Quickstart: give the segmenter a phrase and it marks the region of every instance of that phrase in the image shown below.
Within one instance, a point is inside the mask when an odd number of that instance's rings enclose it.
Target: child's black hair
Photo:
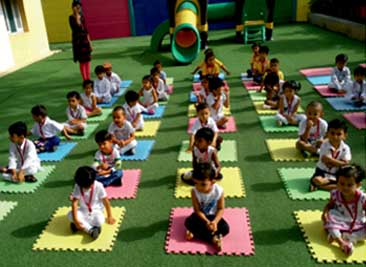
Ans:
[[[197,113],[202,110],[209,108],[208,104],[206,103],[201,103],[197,105],[196,108]]]
[[[78,100],[82,99],[81,98],[80,94],[78,93],[80,92],[75,91],[71,91],[67,93],[66,98],[68,99],[72,98],[76,98]]]
[[[301,83],[294,80],[289,80],[291,81],[287,81],[283,84],[282,88],[283,86],[283,91],[286,88],[291,88],[297,92],[298,91],[301,89]]]
[[[342,53],[343,54],[338,54],[335,59],[336,64],[338,62],[344,62],[344,63],[348,61],[348,57],[347,55]]]
[[[87,85],[91,84],[92,88],[94,84],[95,83],[91,80],[84,80],[82,84],[82,87],[85,88],[86,88]]]
[[[124,115],[125,113],[125,111],[122,106],[117,106],[113,109],[113,113],[119,111],[121,111]]]
[[[363,66],[359,66],[354,69],[354,73],[355,77],[357,75],[366,76],[366,68],[362,67]]]
[[[209,50],[208,48],[205,52],[205,61],[207,64],[208,59],[212,57],[215,57],[215,55],[212,49]]]
[[[75,183],[81,188],[90,188],[90,187],[94,182],[96,179],[96,171],[92,168],[88,166],[82,166],[78,168],[75,173],[74,178]]]
[[[365,180],[365,170],[360,166],[356,164],[349,164],[351,165],[347,165],[340,167],[336,174],[337,182],[338,182],[339,177],[342,176],[348,178],[354,178],[356,183],[360,183],[364,178]]]
[[[343,133],[347,133],[348,128],[345,121],[338,119],[335,119],[331,120],[328,124],[328,132],[331,129],[341,129],[345,132]]]
[[[127,103],[132,103],[130,102],[138,101],[139,99],[139,94],[136,92],[132,90],[130,90],[126,92],[125,95],[125,99]]]
[[[270,64],[279,64],[280,63],[278,59],[277,58],[273,58],[270,60]]]
[[[218,77],[211,77],[213,78],[209,79],[209,89],[210,91],[215,90],[223,86],[224,86],[224,84],[222,80]]]
[[[27,127],[25,123],[21,121],[19,121],[10,125],[8,129],[9,135],[11,136],[15,134],[18,136],[22,136],[26,137],[27,135]]]
[[[279,84],[280,79],[279,78],[278,74],[275,72],[270,72],[265,76],[264,81],[264,85],[268,85],[273,86]]]
[[[108,140],[111,140],[112,139],[112,135],[106,130],[101,130],[97,132],[95,136],[95,142],[98,143],[98,144]]]
[[[162,63],[161,62],[158,58],[157,60],[154,61],[153,66],[155,66]]]
[[[158,73],[159,75],[160,72],[158,68],[157,67],[153,67],[152,69],[151,67],[150,74],[152,76],[153,76]]]
[[[152,79],[151,75],[145,75],[144,77],[143,75],[142,81],[146,81],[144,80],[149,81],[151,82],[151,77]]]
[[[35,116],[37,116],[46,117],[47,115],[47,110],[45,106],[41,105],[38,105],[34,106],[31,110],[31,114]]]
[[[268,46],[260,46],[259,53],[262,53],[269,54],[269,50]]]
[[[213,50],[211,48],[207,48],[204,52],[204,56],[205,55],[208,53],[213,53]]]
[[[256,42],[254,42],[251,46],[252,49],[256,47],[260,47],[260,44]]]
[[[312,101],[307,105],[306,109],[310,109],[308,108],[313,107],[315,108],[320,107],[323,111],[323,106],[321,102],[317,101]]]
[[[198,163],[194,165],[194,167],[192,175],[193,178],[200,181],[207,180],[205,179],[213,180],[216,178],[216,174],[214,169],[210,163]]]
[[[79,0],[74,0],[72,3],[72,8],[78,5],[82,6],[81,1]]]
[[[94,70],[96,75],[103,73],[105,73],[106,72],[104,66],[102,65],[98,65],[94,68],[96,69]]]
[[[197,131],[195,135],[195,139],[197,139],[201,138],[208,142],[212,142],[214,137],[214,133],[212,129],[205,127],[203,127]]]

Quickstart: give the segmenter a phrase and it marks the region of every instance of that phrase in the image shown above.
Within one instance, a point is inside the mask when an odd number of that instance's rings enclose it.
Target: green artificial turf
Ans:
[[[93,42],[93,53],[92,68],[106,61],[112,62],[114,70],[128,80],[133,80],[132,89],[139,90],[141,77],[149,72],[155,59],[160,58],[169,77],[174,77],[174,92],[167,105],[152,153],[146,162],[123,162],[124,168],[142,168],[142,174],[136,200],[112,200],[112,205],[126,207],[126,214],[112,252],[106,253],[76,252],[32,252],[32,246],[56,209],[61,206],[70,205],[68,197],[73,185],[73,173],[78,166],[92,163],[94,153],[97,147],[92,138],[79,141],[78,145],[63,161],[56,163],[56,169],[34,194],[0,194],[0,200],[15,201],[19,204],[0,223],[1,266],[218,266],[320,266],[311,257],[301,232],[293,216],[293,211],[303,209],[322,209],[326,201],[294,201],[289,199],[277,171],[280,167],[313,167],[315,162],[272,162],[264,141],[269,138],[279,138],[279,134],[264,133],[247,92],[241,86],[240,73],[248,69],[251,56],[250,45],[233,44],[234,29],[209,33],[210,44],[219,59],[223,61],[233,75],[227,77],[231,91],[231,111],[236,120],[238,132],[224,135],[226,140],[237,140],[238,162],[222,163],[223,166],[240,167],[244,177],[247,197],[240,199],[227,199],[226,207],[248,207],[255,247],[255,256],[167,255],[164,248],[170,209],[174,207],[190,205],[190,200],[173,198],[177,168],[188,167],[189,163],[176,162],[183,139],[188,140],[186,132],[187,123],[188,93],[191,88],[191,72],[202,59],[203,54],[190,65],[177,65],[169,52],[156,53],[149,50],[150,37],[138,37],[97,41]],[[2,108],[0,115],[0,165],[7,164],[8,143],[7,128],[9,124],[18,120],[26,121],[28,125],[32,125],[30,110],[33,105],[41,103],[47,106],[50,117],[59,121],[65,121],[66,93],[70,90],[81,90],[81,79],[78,66],[72,62],[71,44],[60,44],[53,47],[64,51],[43,61],[36,63],[0,79],[0,101]],[[364,60],[364,44],[334,33],[304,24],[277,26],[274,31],[274,41],[267,43],[270,49],[270,58],[275,57],[280,60],[281,68],[288,79],[296,79],[302,83],[301,95],[304,107],[313,99],[319,100],[325,105],[325,119],[340,118],[342,113],[334,111],[311,87],[304,77],[298,73],[298,69],[333,65],[335,54],[348,53],[351,70]],[[365,165],[365,131],[356,130],[350,124],[347,143],[351,146],[354,161]],[[101,122],[97,130],[106,129],[111,121],[110,115],[105,121]],[[295,138],[297,133],[281,133],[281,138]]]

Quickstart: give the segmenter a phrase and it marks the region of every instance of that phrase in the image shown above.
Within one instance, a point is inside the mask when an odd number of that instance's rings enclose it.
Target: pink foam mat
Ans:
[[[230,116],[231,117],[228,117],[227,127],[225,129],[219,128],[219,132],[223,133],[236,132],[237,130],[237,129],[234,117]],[[196,119],[197,118],[190,118],[188,124],[187,133],[189,133]]]
[[[193,91],[197,91],[201,90],[201,83],[192,83],[192,87]],[[224,81],[224,88],[225,90],[229,90],[229,87],[227,81]]]
[[[170,94],[174,93],[173,92],[174,86],[172,85],[168,85],[167,93]]]
[[[360,66],[366,68],[366,63],[362,63],[364,64],[360,64]]]
[[[328,97],[341,97],[345,95],[341,93],[336,93],[329,88],[328,85],[318,85],[314,86],[314,88],[321,96]]]
[[[301,69],[299,72],[305,76],[319,76],[330,75],[332,71],[332,68],[330,67],[324,67],[320,68],[313,68]]]
[[[229,255],[254,255],[255,251],[251,228],[249,219],[248,210],[245,208],[225,208],[224,214],[224,218],[227,222],[229,224],[230,230],[229,234],[223,238],[223,243],[222,250],[218,253],[212,245],[195,239],[188,241],[185,238],[186,229],[184,225],[185,219],[193,213],[193,208],[184,207],[180,208],[173,208],[171,211],[169,229],[167,235],[165,248],[167,253],[182,254],[206,254]]]
[[[244,86],[246,90],[258,90],[260,89],[260,85],[252,81],[242,81],[242,85]]]
[[[140,181],[141,171],[140,169],[130,169],[128,170],[123,170],[123,176],[122,181],[123,185],[119,187],[110,186],[106,188],[106,191],[109,199],[131,199],[136,198],[137,193],[138,185]]]
[[[349,121],[355,128],[360,129],[366,129],[366,113],[364,112],[351,112],[353,113],[349,113],[343,114],[343,117]]]

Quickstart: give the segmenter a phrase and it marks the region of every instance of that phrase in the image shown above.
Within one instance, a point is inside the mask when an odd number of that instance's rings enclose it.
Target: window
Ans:
[[[5,20],[7,29],[9,33],[12,33],[23,32],[25,27],[24,26],[25,17],[24,14],[23,4],[21,0],[0,0],[2,10],[3,10]]]

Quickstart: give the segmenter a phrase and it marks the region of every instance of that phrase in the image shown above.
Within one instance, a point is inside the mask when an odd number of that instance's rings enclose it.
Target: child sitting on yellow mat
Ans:
[[[74,189],[72,193],[72,210],[69,212],[68,217],[71,223],[71,229],[73,233],[79,230],[84,231],[90,235],[93,239],[97,239],[101,232],[101,227],[105,221],[104,212],[103,213],[105,207],[107,214],[107,224],[114,224],[115,220],[113,217],[110,203],[108,199],[107,194],[102,184],[96,180],[96,174],[95,170],[88,166],[78,167],[74,177],[75,183]]]
[[[366,194],[360,190],[362,180],[365,178],[365,172],[359,165],[347,165],[341,167],[336,174],[337,181],[335,190],[331,191],[330,195],[330,199],[323,212],[322,219],[324,223],[324,227],[328,234],[328,242],[330,243],[337,242],[342,251],[349,257],[353,252],[353,247],[357,242],[366,240]]]
[[[205,53],[205,59],[201,64],[196,67],[192,73],[193,75],[199,70],[201,70],[200,75],[201,77],[207,75],[218,76],[220,72],[220,69],[222,69],[227,73],[225,74],[230,75],[230,73],[223,63],[217,59],[212,49],[208,48],[204,53]]]

